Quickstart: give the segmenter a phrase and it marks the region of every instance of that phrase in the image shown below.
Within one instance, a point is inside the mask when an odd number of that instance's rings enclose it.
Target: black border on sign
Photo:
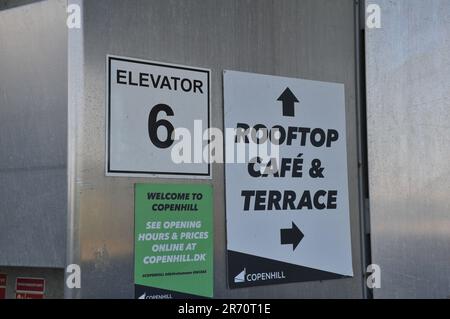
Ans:
[[[207,73],[207,87],[208,91],[207,98],[208,102],[207,109],[207,128],[210,129],[210,70],[198,69],[182,66],[146,61],[129,58],[118,57],[107,55],[108,61],[108,118],[107,129],[108,133],[107,154],[107,173],[118,174],[145,174],[152,175],[157,174],[161,175],[196,176],[202,176],[211,177],[211,163],[208,163],[208,173],[194,173],[172,172],[147,171],[111,170],[110,163],[110,146],[111,140],[110,136],[111,132],[111,87],[111,61],[114,60],[148,65],[178,69],[186,70],[196,72]],[[210,147],[208,143],[208,148]]]

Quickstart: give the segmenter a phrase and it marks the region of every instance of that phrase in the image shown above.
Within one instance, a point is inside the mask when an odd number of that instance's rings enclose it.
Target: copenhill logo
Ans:
[[[236,283],[253,282],[260,281],[275,280],[279,280],[286,279],[286,277],[283,271],[266,272],[252,273],[248,273],[248,275],[245,267],[240,273],[235,276],[234,281]]]
[[[240,283],[245,282],[246,268],[244,268],[236,277],[235,275],[234,282],[236,283]]]

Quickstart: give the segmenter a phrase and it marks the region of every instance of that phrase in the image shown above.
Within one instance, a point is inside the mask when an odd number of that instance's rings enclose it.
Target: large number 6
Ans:
[[[156,147],[161,148],[166,148],[170,147],[173,143],[172,135],[174,131],[173,125],[167,120],[161,119],[157,121],[158,113],[163,112],[168,116],[173,116],[174,113],[171,107],[165,104],[156,104],[151,110],[148,119],[148,133],[151,141]],[[158,128],[161,126],[165,127],[167,131],[167,135],[165,140],[161,140],[158,136]]]

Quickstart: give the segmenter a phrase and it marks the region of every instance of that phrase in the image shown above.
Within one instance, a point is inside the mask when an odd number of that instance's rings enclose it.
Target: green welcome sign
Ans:
[[[186,298],[193,297],[213,297],[213,231],[212,187],[208,185],[182,184],[135,184],[135,298],[144,299]]]

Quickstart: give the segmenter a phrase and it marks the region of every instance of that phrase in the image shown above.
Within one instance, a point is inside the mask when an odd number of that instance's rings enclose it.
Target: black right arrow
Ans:
[[[283,116],[293,117],[295,116],[295,112],[294,107],[295,103],[300,101],[297,98],[288,87],[287,87],[279,97],[277,100],[282,102],[282,108]]]
[[[292,228],[288,229],[282,229],[280,230],[281,244],[284,245],[292,244],[293,246],[293,250],[295,250],[298,245],[301,241],[303,239],[304,235],[300,230],[295,224],[296,223],[292,222]]]

